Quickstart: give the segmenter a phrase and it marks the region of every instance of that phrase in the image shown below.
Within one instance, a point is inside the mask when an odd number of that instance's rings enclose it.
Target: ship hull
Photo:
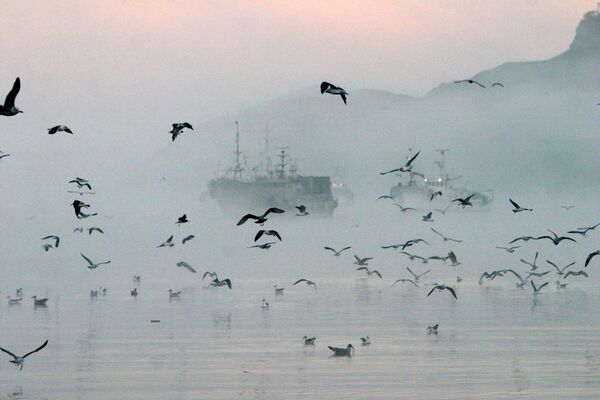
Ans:
[[[225,178],[216,179],[209,183],[209,195],[217,201],[224,215],[237,216],[246,212],[261,213],[271,207],[277,207],[287,211],[288,215],[297,213],[295,207],[301,205],[306,206],[308,212],[312,215],[331,217],[338,204],[332,195],[330,177],[297,177],[286,179],[263,179],[259,178],[254,181],[241,181]]]

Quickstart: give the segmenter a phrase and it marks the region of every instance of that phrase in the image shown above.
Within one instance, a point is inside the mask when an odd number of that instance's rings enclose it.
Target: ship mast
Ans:
[[[239,149],[239,125],[238,121],[235,121],[236,129],[236,150],[234,153],[236,156],[236,162],[235,166],[233,170],[234,174],[233,179],[239,182],[242,178],[242,173],[243,169],[240,163],[240,155],[242,154]]]
[[[448,181],[448,176],[445,170],[445,153],[451,150],[447,149],[436,149],[435,151],[439,153],[440,153],[441,159],[442,160],[436,161],[435,160],[435,164],[440,168],[440,175],[444,182]]]
[[[287,164],[285,161],[286,157],[289,157],[285,154],[285,150],[289,147],[283,147],[281,148],[280,149],[280,153],[279,158],[280,156],[280,163],[279,163],[277,171],[280,178],[284,178],[285,176],[285,167]]]

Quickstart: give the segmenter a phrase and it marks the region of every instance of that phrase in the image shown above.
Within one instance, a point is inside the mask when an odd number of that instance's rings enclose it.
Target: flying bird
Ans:
[[[598,223],[596,224],[591,226],[579,228],[576,230],[569,231],[566,233],[579,234],[585,237],[589,231],[592,231],[596,229],[600,224],[600,223]]]
[[[431,270],[429,269],[426,271],[420,274],[417,274],[412,271],[409,267],[406,267],[407,271],[412,275],[413,275],[415,283],[418,283],[420,278],[425,275],[429,273]]]
[[[511,199],[509,198],[510,203],[513,205],[513,213],[516,213],[526,211],[533,211],[533,209],[528,208],[524,208],[520,206],[515,202]]]
[[[452,205],[454,203],[452,203],[448,204],[444,209],[436,209],[432,210],[435,211],[439,212],[444,215],[445,215],[448,210]]]
[[[537,237],[529,236],[520,236],[522,237],[518,237],[509,242],[509,244],[516,243],[514,242],[520,241],[527,242],[530,240],[535,240],[536,238]]]
[[[218,279],[217,273],[215,272],[208,272],[208,271],[204,273],[203,276],[202,280],[204,280],[207,276],[213,279]]]
[[[508,247],[496,246],[497,249],[501,249],[504,250],[509,253],[514,253],[516,249],[520,248],[520,246],[514,246]]]
[[[176,223],[178,225],[189,222],[189,221],[186,214],[185,214],[178,218],[178,219]]]
[[[367,273],[368,276],[375,275],[377,275],[381,280],[382,278],[382,277],[378,270],[369,270],[368,267],[364,266],[357,268],[356,271],[363,270]]]
[[[172,243],[173,239],[173,235],[171,235],[166,241],[157,246],[157,248],[164,247],[172,247],[175,245]]]
[[[577,272],[572,271],[568,271],[563,277],[563,279],[565,279],[570,276],[585,276],[586,278],[589,277],[587,273],[585,271],[581,270],[582,271],[575,271]]]
[[[50,235],[42,238],[41,240],[54,240],[54,247],[57,248],[59,247],[60,239],[58,236],[54,235]]]
[[[58,125],[48,129],[48,134],[51,135],[52,135],[58,132],[66,132],[72,134],[73,134],[72,130],[65,125]]]
[[[454,289],[452,287],[444,285],[445,284],[441,284],[433,287],[431,291],[428,293],[427,297],[428,297],[436,290],[440,291],[447,290],[457,299],[456,293]]]
[[[548,282],[543,283],[543,284],[538,287],[537,288],[533,281],[533,280],[530,281],[533,291],[534,295],[540,294],[539,293],[544,287],[548,285]]]
[[[169,295],[169,299],[179,299],[182,292],[183,291],[174,291],[171,289],[168,290]],[[137,290],[136,293],[137,295]]]
[[[534,257],[533,263],[531,263],[523,259],[520,259],[521,262],[530,266],[532,271],[534,271],[537,269],[537,265],[536,264],[539,253],[537,251]]]
[[[458,262],[456,254],[452,251],[450,251],[447,256],[446,259],[450,259],[452,268],[453,267],[455,267],[461,264],[462,263]]]
[[[348,94],[343,88],[339,87],[327,82],[323,81],[320,86],[320,88],[321,94],[328,93],[334,95],[339,95],[342,99],[345,105],[347,102],[346,96],[348,96]]]
[[[470,79],[466,79],[462,80],[454,81],[454,83],[463,83],[465,82],[471,84],[475,84],[481,87],[481,88],[485,88],[486,87],[482,84],[474,80]]]
[[[576,206],[572,205],[561,205],[560,207],[568,211]]]
[[[354,263],[355,265],[364,266],[368,266],[368,261],[372,260],[374,258],[370,257],[361,258],[356,255],[354,255],[356,261]]]
[[[74,207],[75,214],[78,219],[85,218],[85,216],[86,216],[97,215],[95,214],[86,214],[82,213],[82,209],[85,208],[90,208],[89,204],[87,204],[83,202],[78,200],[74,200],[72,204],[70,204]],[[84,215],[83,217],[81,216]]]
[[[277,231],[273,230],[259,230],[256,235],[254,239],[255,242],[260,239],[263,235],[272,236],[276,237],[277,238],[281,241],[282,240],[280,235]]]
[[[560,268],[553,262],[549,260],[546,260],[546,262],[552,266],[557,270],[557,274],[559,275],[563,275],[564,274],[566,269],[575,264],[577,262],[572,262],[562,268]]]
[[[401,212],[406,212],[412,210],[416,210],[415,208],[409,207],[404,207],[401,205],[397,203],[392,203],[396,206],[400,208]]]
[[[179,267],[182,267],[193,273],[196,273],[196,270],[190,265],[186,262],[185,261],[181,261],[176,264],[178,268]]]
[[[10,154],[3,153],[1,154],[0,155],[0,159],[10,156]]]
[[[415,261],[413,260],[418,259],[420,260],[424,263],[426,263],[426,259],[425,258],[421,256],[408,253],[409,252],[400,251],[400,254],[404,254],[404,255],[408,256],[410,261]],[[397,245],[398,247],[402,245]]]
[[[294,208],[298,209],[298,214],[297,212],[296,216],[306,216],[310,214],[307,210],[306,207],[307,206],[301,205]]]
[[[78,227],[74,229],[73,228],[73,233],[77,232],[82,233],[83,233],[83,227]]]
[[[585,266],[586,268],[594,256],[600,255],[600,249],[589,254],[586,259],[585,264]]]
[[[317,284],[314,282],[310,280],[308,280],[304,278],[298,280],[294,283],[293,284],[294,286],[298,284],[299,283],[305,282],[308,286],[313,286],[316,292],[317,288]]]
[[[103,234],[104,234],[104,231],[97,227],[93,226],[89,228],[88,229],[88,234],[91,235],[92,235],[93,232],[97,232]]]
[[[381,172],[380,175],[385,175],[390,173],[399,172],[408,172],[412,171],[412,162],[417,158],[420,153],[420,151],[418,151],[415,155],[406,162],[402,167],[393,169],[385,172]]]
[[[176,141],[174,140],[182,133],[183,129],[188,128],[192,130],[194,130],[193,129],[192,125],[187,122],[182,122],[184,123],[176,123],[172,124],[172,130],[168,132],[172,135],[172,141]]]
[[[43,244],[42,247],[46,252],[53,248],[52,244]]]
[[[13,353],[10,351],[0,347],[0,351],[1,351],[13,357],[13,360],[8,361],[12,363],[16,366],[20,367],[19,371],[23,369],[23,365],[26,357],[37,352],[41,350],[48,344],[48,340],[46,340],[41,346],[34,350],[22,356],[18,356]]]
[[[448,237],[436,230],[432,227],[431,230],[435,233],[441,237],[442,237],[444,242],[449,241],[458,242],[462,242],[462,240],[459,240]]]
[[[502,83],[498,82],[494,82],[491,86],[491,87],[495,87],[498,86],[504,88],[504,85]]]
[[[95,269],[102,265],[107,264],[108,264],[112,261],[109,260],[104,262],[97,263],[93,263],[91,260],[81,253],[79,254],[87,261],[88,265],[88,269]]]
[[[215,287],[220,287],[225,286],[229,287],[230,291],[232,288],[232,284],[230,279],[226,279],[220,280],[217,278],[216,278],[210,283],[209,288],[210,286]]]
[[[237,224],[238,226],[243,224],[250,219],[256,220],[254,222],[257,224],[263,225],[267,220],[267,218],[266,218],[268,214],[273,213],[279,214],[284,213],[284,210],[274,207],[268,209],[265,213],[259,216],[258,216],[251,214],[247,214],[242,217]]]
[[[554,232],[550,230],[548,230],[552,235],[553,236],[545,235],[535,238],[535,240],[548,239],[552,241],[555,246],[559,244],[561,241],[566,240],[576,242],[575,240],[569,237],[565,236],[560,236],[560,237]]]
[[[370,345],[371,344],[370,337],[368,337],[370,336],[360,337],[361,343],[364,346]]]
[[[186,237],[182,239],[182,244],[184,244],[188,241],[194,238],[196,236],[192,235],[190,235],[186,236]]]
[[[437,192],[433,192],[430,196],[430,201],[434,201],[433,200],[436,196],[440,196],[440,197],[442,196],[442,192],[440,191],[435,191]]]
[[[472,202],[471,204],[471,199],[477,194],[472,194],[465,198],[458,198],[451,201],[454,202],[459,202],[463,209],[464,208],[467,206],[473,206]]]
[[[347,247],[345,247],[338,251],[330,247],[324,247],[324,249],[332,251],[334,254],[334,256],[339,257],[343,251],[350,249],[352,248],[349,246]]]
[[[377,200],[384,199],[394,200],[393,199],[393,197],[389,195],[381,195],[383,196],[379,196]]]
[[[422,217],[422,221],[425,222],[434,222],[434,220],[432,218],[432,212],[429,212],[429,213],[423,216]]]
[[[404,283],[407,282],[412,284],[417,287],[418,287],[418,284],[414,281],[410,279],[404,278],[403,278],[396,280],[392,285],[392,287],[397,284],[396,283],[400,282]]]
[[[248,247],[249,248],[257,248],[266,250],[270,249],[272,245],[276,243],[277,242],[267,242],[265,243]]]
[[[13,116],[23,112],[15,106],[16,97],[20,90],[20,79],[21,78],[17,77],[14,83],[12,88],[6,97],[3,105],[0,105],[0,115],[9,116]]]
[[[402,245],[402,250],[405,250],[406,247],[410,247],[414,245],[422,242],[428,245],[430,245],[428,242],[423,239],[419,239],[412,239],[407,241],[403,244]]]

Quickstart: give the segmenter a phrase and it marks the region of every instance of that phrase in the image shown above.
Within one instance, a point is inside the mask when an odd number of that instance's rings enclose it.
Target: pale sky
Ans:
[[[66,113],[89,107],[133,113],[160,109],[167,114],[179,114],[202,120],[218,116],[222,111],[241,108],[328,80],[349,89],[374,88],[420,96],[444,81],[465,77],[507,61],[543,59],[567,49],[583,13],[594,8],[597,2],[589,0],[446,0],[362,1],[356,0],[220,1],[49,1],[4,1],[0,18],[0,52],[3,56],[0,71],[0,87],[8,90],[16,75],[23,79],[23,100],[55,101]]]

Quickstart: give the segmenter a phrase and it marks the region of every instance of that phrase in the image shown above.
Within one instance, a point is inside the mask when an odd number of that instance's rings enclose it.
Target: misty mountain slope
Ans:
[[[423,150],[415,166],[425,173],[434,173],[435,148],[449,148],[448,162],[453,174],[461,174],[477,188],[504,191],[545,189],[552,192],[567,188],[597,186],[600,179],[595,173],[600,167],[597,151],[600,141],[597,134],[600,117],[600,80],[596,78],[600,65],[600,15],[592,12],[585,15],[568,50],[550,60],[508,63],[476,74],[473,78],[487,85],[497,81],[504,83],[504,88],[482,88],[467,84],[444,83],[420,99],[377,90],[351,90],[346,107],[338,96],[321,95],[316,85],[286,97],[258,105],[199,125],[188,145],[180,143],[165,145],[165,150],[151,158],[153,165],[164,173],[194,169],[199,174],[180,179],[192,180],[203,191],[207,180],[214,176],[220,161],[220,172],[232,165],[235,135],[235,119],[240,123],[240,144],[248,167],[259,162],[265,150],[266,131],[268,126],[271,155],[285,145],[304,174],[331,175],[338,166],[345,172],[352,186],[358,190],[386,191],[395,180],[380,177],[377,172],[395,167],[404,161],[409,148]]]

